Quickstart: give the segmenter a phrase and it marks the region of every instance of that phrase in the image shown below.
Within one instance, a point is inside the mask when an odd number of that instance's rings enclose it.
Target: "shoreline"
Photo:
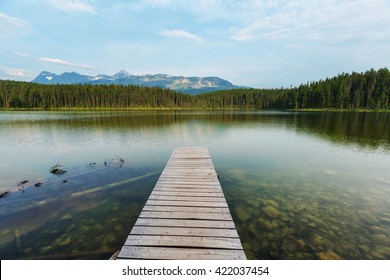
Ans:
[[[347,112],[349,113],[354,112],[363,112],[386,113],[390,113],[390,109],[381,109],[377,110],[369,109],[345,109],[323,108],[317,108],[295,109],[288,109],[268,108],[266,109],[250,107],[246,108],[199,108],[195,107],[191,108],[175,107],[163,107],[159,108],[149,107],[138,107],[126,108],[98,107],[94,108],[72,107],[45,108],[8,108],[0,107],[0,112],[19,111],[45,111],[49,112],[64,111],[188,111],[192,110],[209,111],[218,110],[223,111],[232,110],[230,111],[247,110],[251,110],[268,111],[272,110],[292,112],[338,112],[342,113]]]

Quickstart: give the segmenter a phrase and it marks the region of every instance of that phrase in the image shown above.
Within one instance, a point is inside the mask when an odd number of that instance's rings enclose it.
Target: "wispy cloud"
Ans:
[[[173,29],[169,30],[163,30],[160,34],[167,37],[174,38],[184,39],[193,41],[198,42],[202,42],[203,40],[202,38],[197,35],[182,30],[176,29]]]
[[[172,2],[172,0],[143,0],[143,2],[147,5],[155,7],[160,6],[166,6],[171,4]]]
[[[251,23],[237,31],[230,39],[238,41],[247,41],[259,39],[274,40],[289,38],[290,39],[308,40],[331,43],[334,43],[353,40],[366,40],[375,39],[381,37],[390,33],[388,28],[380,28],[380,26],[388,26],[390,23],[390,19],[387,15],[389,11],[388,5],[382,0],[374,0],[370,1],[364,0],[349,1],[343,0],[326,0],[322,1],[302,0],[283,0],[273,3],[274,7],[267,5],[259,6],[259,11],[258,16],[253,18]]]
[[[95,69],[94,68],[88,65],[82,64],[78,64],[66,61],[58,58],[54,58],[40,57],[39,60],[46,62],[52,63],[55,64],[63,65],[68,66],[80,68],[91,70]]]
[[[170,0],[142,0],[142,3],[147,7],[160,8],[164,8],[168,7],[177,10],[182,10],[188,13],[196,14],[198,18],[205,19],[236,18],[239,14],[244,16],[249,13],[253,13],[253,8],[258,5],[258,2],[264,2],[264,0],[195,0],[182,0],[178,1]]]
[[[74,0],[46,0],[47,3],[56,8],[67,12],[84,12],[92,14],[96,14],[96,9],[90,2],[92,1]]]
[[[21,19],[14,17],[12,17],[2,13],[0,13],[0,31],[6,33],[25,32],[29,30],[31,25],[27,22]]]
[[[4,53],[9,55],[21,57],[29,57],[29,53],[23,53],[11,51],[5,51]]]
[[[10,68],[4,67],[0,67],[0,71],[6,78],[11,79],[20,79],[22,80],[26,79],[30,79],[34,77],[34,73],[30,71],[23,69]]]

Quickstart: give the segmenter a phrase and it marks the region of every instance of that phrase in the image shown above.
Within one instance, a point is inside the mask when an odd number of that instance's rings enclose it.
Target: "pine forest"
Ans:
[[[109,85],[47,85],[25,82],[10,81],[6,80],[0,81],[0,106],[4,109],[38,109],[42,110],[73,109],[182,109],[188,108],[205,109],[291,109],[295,110],[314,109],[357,110],[390,110],[390,72],[386,67],[378,70],[373,69],[360,73],[343,73],[333,78],[302,84],[298,87],[271,89],[262,89],[244,88],[192,95],[156,87]]]

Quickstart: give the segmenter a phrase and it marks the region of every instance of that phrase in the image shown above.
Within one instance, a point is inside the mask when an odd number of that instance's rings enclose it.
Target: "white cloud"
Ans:
[[[34,73],[30,71],[24,69],[8,68],[4,67],[0,67],[0,71],[4,76],[5,74],[6,79],[22,79],[22,80],[26,79],[30,79],[34,77]]]
[[[178,11],[179,10],[195,15],[197,20],[204,21],[214,21],[218,19],[232,20],[236,20],[240,21],[246,18],[248,14],[253,14],[253,2],[264,1],[264,0],[191,0],[182,0],[178,1],[170,0],[142,0],[143,6],[147,8],[153,7],[154,8],[167,8]]]
[[[183,39],[190,40],[197,42],[201,42],[203,41],[202,38],[194,34],[181,30],[176,29],[172,29],[170,30],[163,30],[160,34],[167,37]]]
[[[274,6],[266,5],[259,6],[258,15],[252,18],[252,23],[247,25],[234,34],[231,39],[238,41],[246,41],[259,39],[272,40],[287,39],[310,40],[325,43],[337,43],[352,40],[367,41],[390,35],[390,30],[384,26],[389,26],[390,22],[388,15],[390,11],[389,7],[385,0],[358,0],[354,1],[340,0],[325,0],[321,1],[307,0],[281,0],[273,3]]]
[[[284,46],[284,48],[289,49],[299,49],[303,48],[303,46],[299,44],[288,44]]]
[[[28,57],[30,56],[29,53],[24,53],[9,51],[4,52],[9,55],[11,55],[21,57]]]
[[[76,0],[46,0],[47,3],[56,8],[67,12],[84,12],[94,14],[96,13],[96,9],[93,5],[88,2],[92,2],[90,1]]]
[[[0,31],[3,32],[8,33],[21,32],[25,32],[29,30],[31,25],[27,22],[21,19],[9,16],[5,14],[1,13],[0,14]]]
[[[82,64],[78,64],[66,61],[61,59],[55,58],[50,58],[42,57],[38,59],[45,62],[47,62],[55,64],[63,65],[68,66],[80,68],[91,70],[95,69],[94,68],[88,65]]]

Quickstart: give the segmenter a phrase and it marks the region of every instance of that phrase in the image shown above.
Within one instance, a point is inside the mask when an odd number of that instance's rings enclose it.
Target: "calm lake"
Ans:
[[[107,259],[123,244],[174,148],[184,146],[207,146],[209,150],[248,259],[390,259],[390,113],[305,113],[266,111],[196,111],[116,112],[0,112],[0,259]],[[60,170],[64,174],[52,174],[53,169]]]

